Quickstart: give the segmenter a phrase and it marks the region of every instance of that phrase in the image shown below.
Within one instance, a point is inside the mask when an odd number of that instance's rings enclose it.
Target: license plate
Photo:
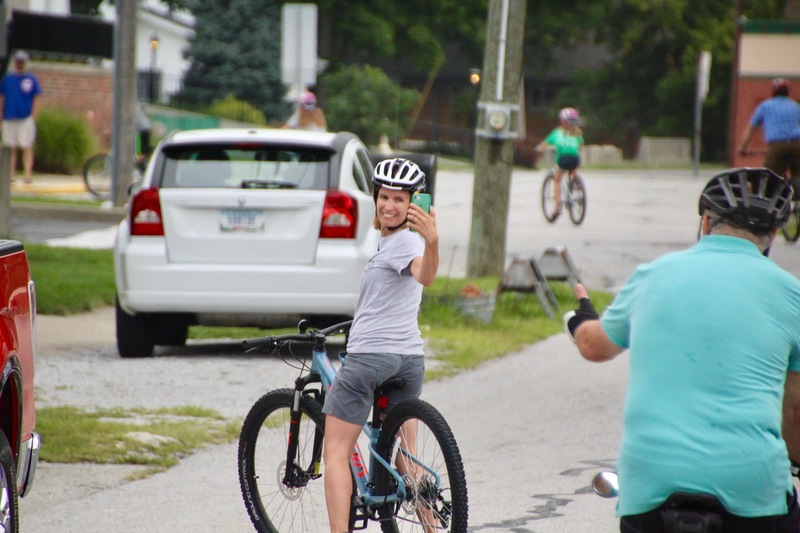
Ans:
[[[263,232],[265,228],[265,214],[263,210],[251,209],[225,209],[221,210],[220,230],[224,232]]]

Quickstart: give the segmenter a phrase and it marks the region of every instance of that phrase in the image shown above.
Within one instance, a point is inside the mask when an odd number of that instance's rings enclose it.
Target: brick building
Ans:
[[[747,156],[740,155],[738,151],[744,131],[754,110],[760,102],[772,96],[770,81],[776,77],[784,77],[792,83],[793,89],[792,97],[796,99],[800,86],[800,20],[791,21],[740,21],[738,28],[732,78],[728,162],[731,167],[748,166],[761,166],[766,152],[766,146],[760,131],[753,138],[749,147],[752,153]]]

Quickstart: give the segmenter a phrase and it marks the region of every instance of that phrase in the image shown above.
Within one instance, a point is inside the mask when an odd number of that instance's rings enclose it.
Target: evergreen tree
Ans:
[[[284,99],[286,88],[281,80],[280,64],[281,56],[281,11],[278,3],[268,0],[190,0],[185,3],[195,17],[195,33],[185,54],[191,65],[184,79],[184,86],[177,99],[183,103],[200,107],[230,97],[247,102],[262,111],[269,121],[282,121],[289,115],[291,107]]]

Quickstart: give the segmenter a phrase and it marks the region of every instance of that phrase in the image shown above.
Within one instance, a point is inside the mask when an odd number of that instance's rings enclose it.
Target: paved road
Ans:
[[[485,533],[516,531],[525,533],[576,532],[609,533],[617,530],[613,503],[590,494],[589,482],[595,470],[613,464],[620,431],[620,414],[627,373],[626,356],[601,366],[583,361],[563,333],[461,375],[426,385],[423,397],[438,406],[452,425],[465,461],[470,495],[471,531]],[[264,390],[289,384],[293,373],[277,360],[237,356],[235,344],[204,345],[160,352],[157,358],[141,360],[119,360],[113,348],[113,312],[104,310],[79,318],[40,317],[41,354],[37,366],[37,396],[41,405],[70,404],[92,406],[150,407],[192,404],[213,408],[232,418],[242,418],[251,404]],[[551,226],[541,215],[538,198],[542,172],[515,172],[508,232],[508,257],[537,257],[549,246],[566,246],[589,287],[617,289],[639,263],[694,243],[698,219],[695,209],[696,197],[710,174],[695,178],[684,172],[587,172],[589,207],[584,225],[575,228],[565,217]],[[250,526],[240,497],[235,465],[235,444],[210,448],[187,458],[171,470],[136,482],[125,482],[125,477],[135,468],[42,465],[31,496],[22,500],[23,531],[160,532],[248,531]],[[442,251],[441,275],[464,275],[470,223],[471,174],[441,171],[437,183],[437,209]],[[796,246],[777,241],[773,258],[798,276],[800,269]],[[66,331],[88,331],[93,334],[68,342]],[[93,235],[110,246],[108,231]]]

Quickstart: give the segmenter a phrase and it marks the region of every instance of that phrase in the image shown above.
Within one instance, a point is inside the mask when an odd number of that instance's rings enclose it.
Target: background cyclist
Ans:
[[[800,105],[789,97],[791,88],[788,80],[781,78],[772,79],[772,97],[761,102],[755,110],[745,131],[740,147],[740,152],[744,155],[748,154],[748,146],[756,128],[763,127],[763,134],[768,146],[767,153],[763,164],[781,176],[785,176],[787,168],[791,171],[791,175],[796,179],[800,179]]]
[[[662,532],[661,506],[672,493],[683,491],[716,495],[726,507],[721,532],[799,532],[798,509],[790,474],[790,459],[800,461],[800,281],[763,255],[787,217],[791,194],[788,184],[769,169],[730,169],[710,179],[699,200],[703,236],[692,248],[666,255],[638,268],[599,320],[582,285],[575,286],[581,307],[567,325],[582,355],[589,361],[608,361],[628,348],[630,352],[630,376],[624,410],[624,428],[617,466],[620,482],[618,509],[622,532]]]
[[[555,154],[556,170],[554,174],[554,193],[557,205],[554,216],[558,216],[562,210],[562,200],[560,184],[562,176],[565,170],[573,177],[580,164],[580,149],[584,141],[579,123],[580,119],[577,110],[571,107],[561,109],[559,113],[560,126],[552,131],[535,149],[539,152],[543,152],[547,146],[555,147]]]
[[[283,128],[288,129],[296,129],[316,131],[327,131],[327,122],[323,110],[317,104],[317,97],[312,91],[305,91],[300,97],[296,109],[284,125]]]
[[[352,486],[349,459],[362,428],[370,416],[375,386],[394,376],[404,378],[405,386],[390,395],[390,407],[407,398],[418,398],[421,392],[424,376],[423,344],[417,320],[423,287],[433,282],[439,266],[438,238],[435,217],[411,203],[411,193],[425,188],[425,175],[417,165],[405,159],[395,158],[382,161],[374,168],[373,179],[376,214],[374,225],[381,233],[378,250],[363,270],[360,291],[347,346],[347,357],[330,390],[322,411],[326,414],[324,448],[326,502],[332,533],[342,533],[348,531]]]

